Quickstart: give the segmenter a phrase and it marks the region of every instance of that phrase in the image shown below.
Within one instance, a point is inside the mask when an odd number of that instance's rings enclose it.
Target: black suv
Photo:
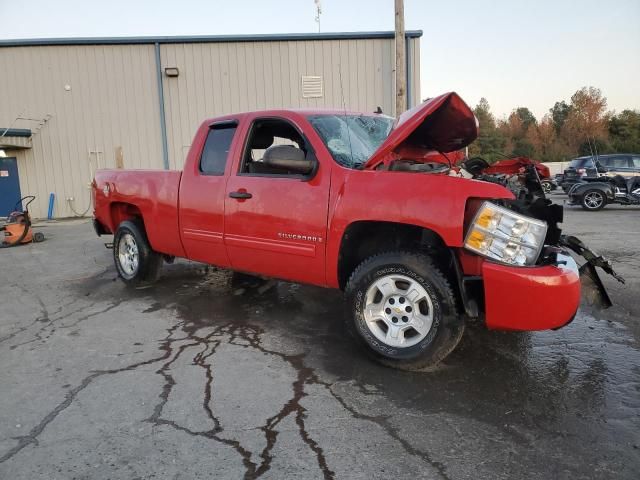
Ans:
[[[607,154],[605,155],[580,157],[573,159],[563,173],[562,188],[566,193],[575,184],[586,178],[591,179],[601,176],[611,176],[620,175],[624,177],[636,176],[640,175],[640,154]]]

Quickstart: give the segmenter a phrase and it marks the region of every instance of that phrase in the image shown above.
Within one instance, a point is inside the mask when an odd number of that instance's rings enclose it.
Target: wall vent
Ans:
[[[322,76],[310,76],[302,75],[302,98],[318,98],[323,96],[323,80]]]

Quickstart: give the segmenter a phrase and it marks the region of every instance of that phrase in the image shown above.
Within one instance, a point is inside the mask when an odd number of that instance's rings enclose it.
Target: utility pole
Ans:
[[[407,106],[406,85],[406,54],[405,50],[406,44],[404,24],[404,0],[395,0],[395,54],[396,62],[395,69],[396,91],[396,109],[395,114],[398,116],[405,111]]]

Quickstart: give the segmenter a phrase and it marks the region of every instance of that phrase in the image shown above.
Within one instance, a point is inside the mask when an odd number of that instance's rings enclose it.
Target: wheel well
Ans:
[[[360,263],[370,256],[387,251],[398,250],[420,251],[431,255],[446,275],[454,274],[451,252],[439,235],[432,230],[414,225],[391,222],[369,221],[361,221],[350,224],[345,231],[342,239],[338,261],[338,277],[340,289],[344,289],[351,274]],[[451,284],[456,285],[457,281]]]
[[[141,212],[137,206],[132,204],[120,202],[113,202],[110,206],[110,216],[113,233],[114,233],[119,225],[126,220],[139,220],[144,227],[143,217]]]

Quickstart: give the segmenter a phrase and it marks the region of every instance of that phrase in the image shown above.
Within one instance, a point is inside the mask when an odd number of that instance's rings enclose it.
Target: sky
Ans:
[[[512,0],[405,0],[405,28],[424,30],[421,42],[421,95],[423,99],[448,91],[456,91],[472,106],[485,96],[498,117],[506,116],[516,107],[527,106],[539,118],[558,100],[569,100],[574,92],[585,85],[601,88],[611,110],[640,109],[640,0],[540,0],[534,1]],[[91,36],[200,35],[317,32],[314,0],[73,0],[0,0],[1,39]],[[329,32],[394,30],[394,0],[322,0],[321,31]]]

